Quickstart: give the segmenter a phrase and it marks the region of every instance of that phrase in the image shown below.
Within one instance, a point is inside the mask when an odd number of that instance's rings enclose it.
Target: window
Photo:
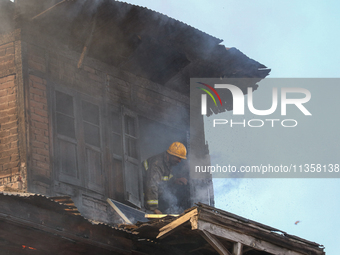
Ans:
[[[87,144],[95,146],[99,148],[100,146],[100,135],[99,112],[99,108],[98,106],[88,102],[84,101],[82,101],[82,109],[83,119],[84,133],[85,141]]]
[[[136,128],[137,130],[136,121],[136,117],[134,117],[130,116],[126,114],[124,115],[124,119],[125,133],[124,131],[125,138],[126,152],[127,156],[131,157],[135,159],[138,159],[137,146],[137,135]]]
[[[54,102],[53,119],[55,124],[54,137],[55,158],[54,161],[56,171],[56,177],[59,181],[87,189],[111,197],[120,201],[127,201],[132,204],[139,207],[143,206],[142,176],[140,165],[139,138],[138,116],[133,112],[124,108],[109,106],[107,112],[110,117],[107,120],[103,118],[103,102],[69,89],[57,87],[54,92]],[[103,153],[107,147],[109,154]]]
[[[122,111],[123,134],[124,166],[124,172],[123,170],[124,178],[125,200],[139,207],[143,207],[143,202],[142,195],[143,197],[142,177],[140,157],[139,153],[138,134],[138,120],[137,115],[133,112],[127,109],[123,108]]]
[[[56,139],[57,167],[59,171],[59,176],[61,180],[66,180],[70,183],[75,184],[80,184],[79,168],[77,158],[78,160],[78,142],[76,138],[75,125],[74,97],[71,96],[58,91],[57,90],[55,94],[56,110]]]
[[[84,136],[85,157],[86,176],[87,187],[91,189],[99,192],[104,191],[103,180],[104,182],[104,174],[102,165],[101,133],[100,122],[100,113],[99,106],[94,104],[87,101],[81,100],[81,104],[82,124]]]
[[[122,201],[127,201],[136,206],[141,207],[142,205],[142,179],[140,165],[140,159],[138,143],[139,142],[138,129],[138,118],[136,114],[124,107],[120,108],[112,106],[110,114],[111,118],[110,146],[111,150],[112,160],[110,175],[110,180],[109,195],[115,199]]]
[[[115,111],[112,111],[111,114],[111,137],[112,151],[116,158],[118,158],[117,157],[121,159],[123,153],[121,133],[121,126],[122,126],[120,114]]]
[[[57,171],[57,178],[61,181],[80,186],[102,193],[104,192],[103,150],[101,115],[100,104],[94,100],[78,93],[61,90],[55,91],[55,112],[54,116],[56,125],[55,140],[55,144],[56,154],[55,163]]]

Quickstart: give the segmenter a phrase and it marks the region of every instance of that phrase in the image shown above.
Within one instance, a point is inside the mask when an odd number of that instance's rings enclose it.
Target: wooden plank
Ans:
[[[165,218],[163,217],[170,216],[177,217],[180,215],[176,214],[145,214],[145,218],[154,219]]]
[[[242,255],[243,253],[243,245],[241,243],[237,242],[238,243],[235,243],[233,247],[233,251],[232,255]]]
[[[221,255],[232,255],[223,245],[223,243],[222,245],[218,239],[217,239],[211,234],[207,231],[205,230],[200,231],[200,233],[205,240]]]
[[[108,198],[108,200],[107,200],[109,203],[118,214],[123,218],[125,222],[129,224],[134,224],[138,222],[136,221],[143,222],[148,222],[148,220],[145,216],[145,212],[139,210],[114,200]],[[122,215],[123,215],[132,223],[128,223]],[[111,204],[111,203],[115,205],[113,207]]]
[[[32,20],[33,20],[46,13],[57,6],[67,1],[65,0],[62,1],[54,5],[42,12],[32,18]]]
[[[232,230],[200,220],[198,220],[197,225],[197,229],[202,231],[204,230],[209,232],[214,235],[228,240],[233,242],[237,242],[250,247],[257,250],[263,251],[277,255],[303,255],[303,253],[296,252],[273,244],[256,238],[255,237],[246,235]]]
[[[124,213],[122,213],[120,209],[110,200],[112,199],[107,198],[107,201],[111,206],[117,213],[125,222],[125,223],[130,224],[132,224],[130,220],[126,217]]]
[[[195,209],[191,211],[180,217],[174,221],[163,227],[159,230],[160,232],[156,238],[162,239],[171,233],[178,227],[189,221],[191,218],[197,215],[198,215],[198,211],[196,207]]]
[[[78,69],[81,68],[83,63],[84,59],[88,52],[88,50],[91,44],[94,32],[96,26],[97,16],[98,12],[97,11],[92,20],[92,22],[90,34],[86,41],[81,55],[77,65]]]

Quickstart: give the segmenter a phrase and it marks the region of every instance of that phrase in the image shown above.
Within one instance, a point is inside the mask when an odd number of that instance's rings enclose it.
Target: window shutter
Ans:
[[[83,100],[81,100],[82,123],[84,138],[85,155],[86,177],[86,184],[89,189],[102,193],[104,192],[104,173],[102,160],[102,152],[101,129],[101,124],[100,118],[101,114],[99,105]]]
[[[125,199],[129,202],[133,204],[138,207],[142,207],[142,176],[140,166],[139,139],[139,134],[138,119],[137,115],[133,112],[123,107],[122,110],[123,146],[124,156],[123,154],[124,164],[124,172],[123,170],[124,179]]]
[[[77,185],[81,184],[78,161],[79,147],[77,138],[75,130],[76,130],[76,120],[75,105],[74,96],[59,91],[55,91],[55,108],[56,138],[56,166],[58,170],[58,179],[59,179],[65,182]]]
[[[110,110],[110,144],[111,158],[112,156],[111,163],[111,167],[109,173],[109,197],[113,198],[116,200],[123,202],[125,198],[124,194],[125,194],[124,180],[123,173],[123,162],[122,127],[122,122],[121,109],[117,107],[111,107]]]

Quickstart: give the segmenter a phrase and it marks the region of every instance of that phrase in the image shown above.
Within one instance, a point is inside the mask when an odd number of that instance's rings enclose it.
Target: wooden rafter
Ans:
[[[243,253],[243,245],[241,243],[237,242],[238,243],[235,243],[233,247],[233,251],[232,255],[242,255]]]
[[[200,220],[198,220],[197,225],[197,230],[203,231],[207,231],[211,234],[225,239],[234,242],[240,243],[240,244],[252,247],[254,249],[267,252],[267,253],[285,255],[302,255],[302,253],[296,252],[276,245],[256,238],[255,237],[240,233],[230,229],[225,228],[221,226],[213,224]]]
[[[200,232],[201,236],[221,255],[232,255],[223,245],[219,240],[212,235],[212,234],[205,230],[201,231]]]

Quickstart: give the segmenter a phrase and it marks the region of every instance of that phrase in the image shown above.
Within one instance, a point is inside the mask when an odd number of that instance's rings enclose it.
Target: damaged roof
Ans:
[[[219,254],[248,255],[263,254],[315,255],[324,255],[323,246],[319,244],[291,235],[283,231],[274,228],[239,216],[207,205],[200,203],[196,206],[188,209],[183,214],[176,218],[168,217],[163,219],[141,224],[133,231],[138,235],[142,237],[147,236],[156,240],[164,245],[172,246],[173,249],[177,249],[184,254]]]
[[[188,25],[162,14],[143,7],[112,0],[61,0],[27,0],[18,2],[15,18],[16,28],[21,27],[27,36],[34,36],[38,33],[53,37],[58,43],[50,41],[46,43],[51,45],[66,44],[68,48],[82,54],[81,57],[90,57],[147,79],[182,93],[189,96],[190,86],[190,78],[218,78],[222,77],[237,78],[257,78],[261,80],[269,74],[270,69],[245,55],[235,48],[227,48],[220,44],[222,41]],[[256,87],[256,83],[248,86]]]
[[[79,215],[70,197],[59,197],[49,198],[38,194],[6,193],[0,193],[0,244],[3,250],[17,254],[26,254],[34,250],[34,254],[159,254],[198,254],[214,255],[218,254],[253,255],[259,254],[324,255],[323,246],[286,233],[277,229],[258,223],[210,206],[200,204],[187,210],[177,217],[169,216],[159,219],[155,219],[148,222],[139,222],[135,225],[127,224],[116,227],[100,223],[95,224]]]

